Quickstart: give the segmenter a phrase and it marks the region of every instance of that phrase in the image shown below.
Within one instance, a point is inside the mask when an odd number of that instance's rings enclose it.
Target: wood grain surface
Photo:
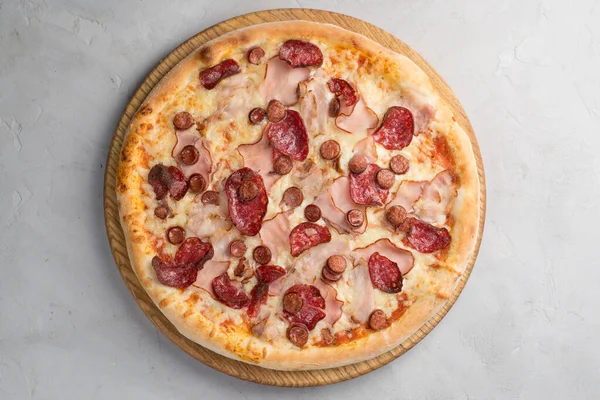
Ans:
[[[155,67],[134,94],[127,106],[117,126],[109,151],[105,176],[104,193],[105,222],[110,245],[118,268],[125,283],[139,306],[158,329],[183,350],[201,362],[219,371],[245,380],[269,385],[298,387],[324,385],[347,380],[367,373],[383,366],[401,355],[414,346],[438,324],[455,302],[469,278],[480,245],[485,215],[485,184],[481,155],[470,122],[458,100],[445,82],[430,65],[425,62],[421,56],[401,41],[385,31],[359,19],[337,13],[308,9],[279,9],[252,13],[236,17],[213,26],[197,34],[179,46]],[[465,272],[459,280],[457,286],[448,302],[416,332],[399,346],[384,354],[370,360],[339,368],[305,371],[279,371],[266,369],[227,358],[204,348],[181,335],[154,304],[141,286],[130,265],[118,213],[115,190],[116,174],[120,153],[127,127],[136,111],[151,90],[170,69],[195,49],[210,40],[234,30],[256,24],[287,20],[308,20],[333,24],[364,35],[397,52],[410,58],[429,76],[440,95],[449,104],[458,122],[470,137],[475,154],[481,187],[481,215],[475,250],[471,255]]]

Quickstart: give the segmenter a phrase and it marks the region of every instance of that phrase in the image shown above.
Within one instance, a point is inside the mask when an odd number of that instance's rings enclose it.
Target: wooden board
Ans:
[[[248,381],[277,386],[318,386],[348,380],[379,368],[400,356],[415,345],[437,325],[455,302],[470,275],[480,244],[485,212],[485,183],[480,152],[470,123],[461,105],[443,79],[413,50],[392,35],[364,21],[341,14],[311,9],[281,9],[257,12],[233,18],[206,29],[183,43],[164,59],[148,76],[135,93],[126,108],[117,126],[109,151],[105,178],[104,197],[106,226],[110,245],[118,268],[129,290],[140,307],[157,328],[184,351],[203,363],[219,371]],[[440,95],[450,106],[458,122],[469,135],[474,149],[481,186],[481,216],[475,249],[469,260],[467,267],[449,301],[413,335],[396,348],[374,359],[339,368],[307,371],[278,371],[266,369],[227,358],[204,348],[181,335],[154,304],[141,286],[129,263],[123,232],[119,220],[115,189],[117,167],[126,129],[138,108],[152,89],[169,70],[195,49],[207,41],[234,30],[256,24],[288,20],[306,20],[330,23],[364,35],[401,54],[406,55],[428,74]]]

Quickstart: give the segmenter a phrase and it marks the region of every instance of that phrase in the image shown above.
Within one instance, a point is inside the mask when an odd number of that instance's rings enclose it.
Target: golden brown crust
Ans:
[[[441,263],[453,266],[449,269],[431,269],[408,273],[407,278],[417,295],[411,297],[411,304],[401,317],[388,328],[338,346],[298,348],[290,344],[276,347],[263,340],[250,336],[246,325],[233,319],[228,323],[215,323],[209,312],[221,313],[222,307],[212,307],[207,311],[198,306],[206,302],[215,303],[207,293],[169,288],[158,283],[150,266],[150,261],[156,251],[153,239],[146,231],[145,211],[147,207],[143,199],[147,192],[144,186],[150,156],[144,146],[157,144],[149,136],[156,134],[154,126],[164,107],[175,99],[178,93],[196,79],[200,69],[212,66],[228,56],[235,49],[249,47],[254,43],[267,37],[273,42],[282,42],[290,38],[336,42],[331,46],[339,50],[350,48],[359,49],[372,67],[391,79],[397,79],[400,75],[424,93],[433,93],[433,87],[424,73],[411,61],[358,34],[330,25],[301,21],[259,25],[233,32],[210,42],[193,52],[167,74],[149,95],[132,120],[123,148],[117,178],[117,190],[122,223],[132,266],[142,285],[160,309],[182,334],[194,341],[218,353],[269,368],[284,370],[315,369],[345,365],[372,358],[395,347],[417,330],[447,302],[447,295],[452,292],[469,259],[474,256],[475,242],[479,233],[480,207],[481,202],[478,175],[471,142],[465,132],[455,123],[439,128],[450,140],[454,152],[455,170],[460,179],[460,192],[453,209],[454,222],[452,244]],[[446,121],[454,120],[448,108],[440,102],[436,119]],[[434,290],[426,290],[422,281],[435,279]],[[334,59],[337,51],[330,54]]]

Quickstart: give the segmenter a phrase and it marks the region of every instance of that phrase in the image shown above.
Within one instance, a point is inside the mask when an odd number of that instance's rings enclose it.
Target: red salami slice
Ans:
[[[373,206],[382,206],[385,204],[389,194],[389,190],[383,188],[377,184],[377,174],[381,168],[374,164],[369,164],[365,170],[362,173],[358,174],[351,173],[349,177],[350,185],[349,183],[350,195],[353,201],[358,204]]]
[[[403,278],[397,264],[386,257],[381,255],[377,251],[370,256],[368,262],[368,266],[370,278],[374,286],[381,291],[389,293],[399,293],[402,289]]]
[[[287,40],[281,47],[279,53],[279,58],[285,61],[293,67],[321,66],[323,60],[323,55],[320,49],[315,45],[308,42],[297,40]]]
[[[398,150],[402,149],[410,144],[412,140],[414,132],[414,122],[412,113],[406,108],[398,106],[392,106],[385,113],[382,123],[378,129],[372,134],[375,141],[381,144],[387,149],[394,150]]]
[[[250,318],[254,318],[258,316],[260,309],[261,305],[266,304],[268,296],[269,290],[269,285],[267,284],[258,283],[251,291],[250,295],[251,297],[248,307],[247,313]]]
[[[203,87],[207,89],[212,89],[223,79],[241,72],[241,70],[237,62],[231,59],[227,59],[216,65],[200,72],[199,76],[200,82]]]
[[[184,173],[176,167],[172,166],[167,167],[160,163],[153,166],[148,175],[148,182],[152,187],[155,193],[157,200],[162,200],[168,192],[173,200],[177,201],[184,197],[188,190],[188,185]]]
[[[272,282],[285,275],[286,271],[281,267],[274,265],[262,265],[255,270],[255,274],[259,283],[263,284],[267,284]]]
[[[331,235],[327,227],[308,222],[304,222],[297,226],[291,231],[289,236],[290,246],[290,252],[293,257],[297,256],[303,252],[319,244],[329,242],[331,241]]]
[[[308,154],[308,137],[305,126],[299,113],[293,110],[287,110],[284,119],[276,123],[269,123],[265,128],[266,134],[274,149],[273,157],[274,161],[280,154],[284,154],[297,161],[302,161],[306,159]]]
[[[410,221],[411,226],[406,237],[408,242],[413,248],[422,253],[431,253],[449,246],[451,240],[451,236],[446,228],[438,228],[425,222],[412,218]]]
[[[284,309],[283,314],[286,319],[291,323],[296,323],[305,325],[310,330],[312,330],[318,322],[327,316],[323,310],[325,307],[325,301],[320,292],[315,286],[303,284],[297,284],[287,290],[284,296],[293,293],[298,295],[302,302],[301,308],[296,312],[292,313]]]
[[[344,108],[349,108],[353,107],[358,101],[358,95],[356,90],[346,81],[342,79],[336,78],[332,78],[327,84],[330,91],[335,94],[340,104],[340,112],[345,113]],[[350,109],[348,115],[353,111]]]
[[[152,260],[152,264],[159,282],[167,286],[178,288],[185,288],[194,283],[197,277],[198,270],[194,264],[175,265],[175,264],[163,261],[156,255]]]
[[[225,190],[228,201],[228,208],[230,217],[237,228],[242,234],[249,236],[254,236],[260,231],[262,222],[267,210],[268,199],[262,177],[249,168],[243,168],[232,173],[225,183]],[[249,201],[243,201],[239,190],[243,183],[248,181],[253,182],[258,190],[256,197]]]
[[[225,273],[215,278],[212,282],[212,288],[217,300],[229,307],[236,309],[240,309],[246,307],[250,303],[250,299],[245,292],[241,283],[237,281],[232,281],[226,271]]]
[[[190,264],[194,265],[196,268],[201,269],[206,261],[212,259],[214,252],[212,245],[210,243],[206,243],[196,237],[189,237],[180,246],[177,251],[174,259],[175,263],[179,265]]]

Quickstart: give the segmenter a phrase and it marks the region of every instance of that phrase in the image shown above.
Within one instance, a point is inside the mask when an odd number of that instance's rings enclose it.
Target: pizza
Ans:
[[[375,357],[402,343],[447,303],[470,258],[475,256],[480,217],[480,187],[473,145],[424,72],[414,62],[358,34],[331,25],[297,21],[257,25],[226,34],[197,49],[172,69],[156,86],[133,117],[122,148],[116,186],[119,210],[131,264],[144,289],[171,323],[188,339],[225,356],[267,368],[283,370],[318,369],[345,365]]]

